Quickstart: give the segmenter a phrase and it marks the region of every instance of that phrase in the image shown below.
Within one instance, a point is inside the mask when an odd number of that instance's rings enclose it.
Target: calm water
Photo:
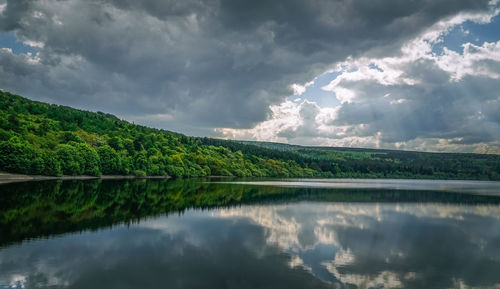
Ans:
[[[500,287],[500,184],[469,182],[362,181],[294,180],[290,183],[268,181],[239,183],[235,182],[226,183],[197,180],[137,180],[109,181],[32,182],[0,185],[0,288],[496,288]]]

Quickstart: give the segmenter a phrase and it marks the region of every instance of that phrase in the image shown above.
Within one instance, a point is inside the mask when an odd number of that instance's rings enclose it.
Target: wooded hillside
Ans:
[[[255,177],[367,177],[469,179],[500,180],[500,155],[431,153],[367,149],[308,147],[260,142],[243,142],[204,138],[191,137],[165,130],[155,129],[133,124],[109,114],[84,111],[64,106],[52,105],[27,99],[7,92],[0,92],[0,170],[8,172],[51,176],[70,175],[168,175],[174,177],[198,177],[211,175]]]

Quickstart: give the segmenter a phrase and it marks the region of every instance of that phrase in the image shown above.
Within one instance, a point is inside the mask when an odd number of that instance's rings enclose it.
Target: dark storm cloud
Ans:
[[[0,30],[7,31],[20,28],[21,27],[20,23],[21,19],[25,17],[27,12],[30,11],[30,8],[32,0],[7,0],[7,5],[4,12],[0,16]]]
[[[96,110],[103,110],[134,119],[149,116],[150,122],[168,129],[186,128],[186,133],[210,133],[210,129],[216,127],[248,128],[268,117],[269,105],[278,103],[291,94],[290,84],[308,82],[336,62],[344,60],[347,56],[374,55],[378,56],[396,53],[401,45],[437,21],[462,11],[487,11],[489,0],[443,1],[326,1],[321,0],[265,1],[222,0],[197,1],[127,0],[9,1],[0,19],[0,28],[4,31],[14,31],[21,41],[36,41],[45,44],[39,51],[38,59],[27,63],[27,59],[4,51],[0,57],[0,87],[29,97]]]

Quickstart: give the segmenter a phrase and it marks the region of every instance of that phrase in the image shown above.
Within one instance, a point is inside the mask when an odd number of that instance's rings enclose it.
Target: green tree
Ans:
[[[85,167],[84,160],[79,153],[77,149],[73,146],[69,144],[59,144],[56,148],[55,152],[56,152],[57,157],[61,164],[62,173],[66,175],[78,175],[82,174]]]
[[[0,167],[7,171],[12,172],[19,173],[30,174],[34,172],[32,167],[37,156],[35,151],[33,147],[28,143],[21,140],[17,137],[13,137],[6,141],[0,142]]]
[[[108,141],[109,146],[113,148],[115,151],[119,151],[123,149],[124,149],[124,147],[122,139],[119,137],[116,136],[112,138]]]
[[[97,151],[98,154],[100,159],[100,171],[104,174],[112,175],[113,174],[121,174],[122,172],[120,164],[120,158],[119,156],[114,149],[107,145],[105,145],[98,148]]]
[[[74,145],[81,160],[81,165],[80,163],[82,174],[96,176],[100,176],[101,172],[99,168],[100,158],[95,149],[84,143],[76,143]]]

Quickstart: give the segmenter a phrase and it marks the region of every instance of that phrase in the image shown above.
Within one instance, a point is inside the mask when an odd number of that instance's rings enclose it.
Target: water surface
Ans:
[[[295,184],[287,188],[278,183],[255,184],[239,183],[223,184],[200,180],[128,180],[112,181],[29,182],[0,186],[0,288],[496,288],[500,285],[500,199],[491,186],[486,194],[469,186],[466,191],[409,189],[406,185],[398,189],[357,187],[341,188],[323,187]]]
[[[281,180],[245,181],[238,180],[234,181],[219,182],[230,184],[241,184],[267,186],[298,187],[328,188],[349,189],[375,189],[398,190],[427,191],[445,191],[457,193],[488,194],[500,196],[499,182],[493,181],[450,180],[436,180],[414,179],[284,179]]]

